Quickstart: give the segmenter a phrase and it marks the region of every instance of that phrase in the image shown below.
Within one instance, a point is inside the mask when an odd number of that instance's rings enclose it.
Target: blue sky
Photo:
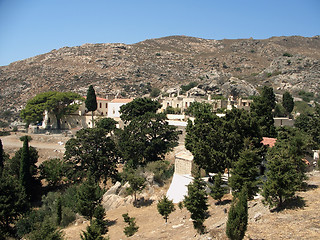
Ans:
[[[129,44],[149,39],[173,35],[184,35],[209,39],[229,39],[248,38],[263,39],[275,36],[286,36],[297,35],[309,37],[320,34],[320,0],[192,0],[60,0],[0,0],[0,66],[7,65],[14,61],[20,60],[66,46],[77,46],[87,43],[115,43],[119,42]]]

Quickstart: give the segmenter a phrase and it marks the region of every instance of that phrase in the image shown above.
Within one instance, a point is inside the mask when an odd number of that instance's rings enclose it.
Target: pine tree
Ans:
[[[259,180],[257,180],[260,172],[259,167],[260,163],[261,165],[261,160],[257,152],[250,149],[245,149],[240,153],[240,157],[238,161],[234,163],[233,168],[231,172],[231,176],[229,180],[229,184],[233,191],[233,194],[236,195],[241,191],[242,187],[246,185],[248,190],[248,195],[249,199],[253,199],[253,198],[259,190],[258,186]]]
[[[126,190],[128,194],[132,194],[134,197],[134,206],[137,202],[137,193],[142,191],[146,186],[145,181],[147,180],[143,177],[138,175],[137,172],[131,169],[127,169],[125,174],[125,178],[127,182],[128,181],[130,186],[126,189]]]
[[[93,115],[95,110],[97,110],[97,101],[95,91],[92,85],[90,85],[88,89],[86,98],[85,103],[85,105],[89,112],[90,110],[92,114],[92,127],[94,127],[94,122]]]
[[[168,216],[174,211],[175,211],[175,207],[174,206],[173,201],[170,200],[166,197],[168,196],[163,196],[163,198],[158,202],[157,207],[158,211],[163,217],[164,218],[166,223],[167,223]]]
[[[214,182],[213,186],[210,186],[210,191],[211,189],[210,195],[213,199],[218,200],[218,203],[222,202],[221,201],[222,196],[223,197],[225,193],[225,189],[222,185],[223,183],[221,173],[218,173],[214,178]]]
[[[29,198],[31,197],[32,177],[30,171],[30,158],[29,147],[28,143],[29,139],[26,135],[23,139],[23,145],[20,162],[20,172],[19,176],[20,182],[23,187],[24,188],[26,193]]]
[[[125,235],[129,237],[132,236],[138,231],[139,227],[137,225],[136,227],[135,218],[131,217],[129,217],[128,213],[122,215],[124,219],[124,223],[125,222],[129,225],[125,227],[124,230]]]
[[[247,229],[248,219],[248,212],[247,197],[248,199],[247,192],[247,188],[243,187],[238,197],[239,198],[234,198],[231,206],[229,211],[227,224],[226,227],[226,233],[229,239],[234,240],[240,240],[244,238],[245,233]]]
[[[101,234],[105,234],[108,231],[107,226],[107,221],[103,219],[106,217],[105,210],[101,204],[99,204],[96,208],[94,214],[94,220],[96,223],[99,228],[100,226],[100,230]]]
[[[81,236],[80,234],[81,240],[107,240],[110,238],[104,238],[102,235],[100,227],[95,220],[93,220],[90,225],[86,228],[86,232],[84,231],[83,230]]]
[[[193,221],[194,228],[201,234],[204,233],[205,227],[203,224],[205,219],[207,216],[207,211],[208,207],[207,202],[207,194],[205,190],[205,184],[201,178],[199,172],[194,179],[193,182],[188,185],[188,196],[185,196],[184,203],[185,206],[191,214],[191,218]]]
[[[288,151],[288,147],[282,146],[276,144],[269,152],[267,156],[267,168],[268,170],[266,174],[267,179],[263,186],[263,190],[262,194],[264,198],[264,202],[268,204],[271,207],[276,207],[281,208],[285,200],[293,197],[296,191],[300,188],[302,179],[301,174],[297,171],[297,167],[295,157],[291,156]]]
[[[99,185],[99,184],[96,183],[90,173],[88,179],[81,185],[80,186],[77,192],[77,208],[80,214],[81,214],[86,218],[90,220],[91,220],[94,214],[96,208],[101,202],[103,194],[103,192]]]
[[[11,232],[11,228],[17,219],[23,214],[29,210],[29,204],[27,200],[27,197],[23,188],[17,179],[9,175],[4,171],[2,175],[0,175],[0,232],[4,233]]]

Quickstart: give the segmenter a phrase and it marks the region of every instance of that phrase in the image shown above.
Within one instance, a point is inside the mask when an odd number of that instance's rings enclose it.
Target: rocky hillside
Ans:
[[[238,94],[251,95],[256,94],[259,87],[265,85],[273,86],[278,93],[288,90],[295,94],[301,90],[318,94],[320,73],[320,36],[308,38],[298,36],[284,37],[274,37],[262,40],[248,39],[226,40],[211,40],[182,36],[172,36],[163,38],[146,40],[142,42],[130,45],[120,44],[87,44],[75,47],[66,47],[27,59],[12,63],[7,66],[0,67],[0,112],[8,117],[11,113],[18,113],[20,109],[24,107],[26,101],[38,93],[51,90],[64,91],[73,91],[85,95],[89,84],[94,85],[97,95],[104,97],[108,94],[115,94],[119,93],[127,97],[135,97],[149,92],[151,87],[156,87],[165,91],[166,89],[195,81],[199,83],[199,87],[212,94]]]

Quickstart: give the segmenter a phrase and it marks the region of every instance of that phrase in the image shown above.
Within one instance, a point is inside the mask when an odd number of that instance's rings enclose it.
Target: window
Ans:
[[[107,102],[105,105],[105,108],[109,107],[108,106]]]
[[[99,104],[99,108],[102,108],[102,103],[100,102]]]

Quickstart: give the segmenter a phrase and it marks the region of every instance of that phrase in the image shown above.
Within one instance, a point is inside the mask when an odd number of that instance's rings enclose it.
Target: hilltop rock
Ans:
[[[0,118],[6,118],[12,121],[17,119],[18,113],[25,105],[26,101],[41,92],[50,91],[74,91],[84,96],[89,85],[93,85],[98,96],[104,97],[108,94],[120,94],[125,97],[136,97],[149,93],[153,87],[161,89],[175,88],[196,81],[200,88],[208,94],[220,94],[227,95],[231,93],[253,95],[257,93],[256,89],[264,85],[273,86],[278,94],[282,94],[286,89],[295,93],[301,90],[313,91],[318,97],[320,69],[319,65],[320,55],[320,36],[308,38],[296,36],[288,37],[274,37],[262,40],[249,39],[221,40],[212,40],[181,36],[171,36],[157,39],[151,39],[131,45],[121,44],[85,44],[81,46],[63,48],[30,58],[12,63],[7,66],[0,67],[0,99],[6,99],[0,102]]]

